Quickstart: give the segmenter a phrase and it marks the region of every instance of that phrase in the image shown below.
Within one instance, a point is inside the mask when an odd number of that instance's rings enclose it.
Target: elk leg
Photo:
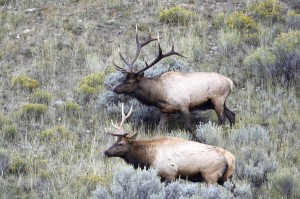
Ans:
[[[230,123],[230,127],[232,127],[235,123],[235,113],[228,109],[224,103],[224,113],[225,115],[228,119]]]
[[[158,127],[159,125],[159,130],[163,131],[165,128],[168,118],[168,113],[162,112],[161,113],[159,124]]]
[[[224,104],[226,103],[222,102],[215,102],[214,104],[214,108],[218,117],[218,121],[219,125],[223,125],[224,124],[226,119],[224,115]]]
[[[172,180],[167,178],[161,178],[161,182],[166,184],[167,185],[172,182]]]
[[[191,120],[190,113],[188,108],[184,108],[186,109],[182,109],[181,112],[183,116],[185,124],[186,129],[191,133],[193,132],[192,126],[191,124]]]

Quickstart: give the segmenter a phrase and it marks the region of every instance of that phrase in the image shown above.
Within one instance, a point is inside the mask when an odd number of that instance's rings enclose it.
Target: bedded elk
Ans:
[[[122,121],[118,127],[113,124],[117,131],[116,133],[106,132],[111,135],[117,136],[117,141],[108,149],[103,153],[108,157],[119,157],[123,159],[128,163],[133,165],[136,168],[146,168],[153,167],[164,182],[168,183],[177,178],[186,179],[195,182],[205,181],[207,183],[216,183],[223,184],[227,179],[231,177],[235,167],[235,156],[229,152],[221,148],[175,137],[161,137],[148,140],[136,140],[136,134],[131,135],[125,131],[122,126],[125,120],[129,117],[132,112],[132,107],[127,115],[124,114],[124,110],[122,105]]]
[[[228,117],[231,128],[235,123],[235,113],[227,108],[225,102],[233,87],[233,82],[228,78],[220,74],[212,72],[194,72],[190,73],[176,72],[167,72],[155,78],[151,78],[145,77],[143,72],[153,66],[164,58],[173,55],[184,56],[179,53],[174,51],[174,44],[172,47],[171,51],[165,54],[163,54],[159,41],[159,38],[152,38],[151,34],[142,44],[139,40],[137,30],[136,33],[136,40],[137,50],[134,58],[129,64],[119,51],[119,55],[126,65],[124,68],[118,66],[114,63],[116,69],[126,75],[125,80],[113,89],[116,94],[128,94],[132,95],[144,104],[154,106],[160,110],[161,114],[159,125],[159,129],[163,129],[167,121],[168,115],[170,113],[179,112],[183,115],[185,126],[191,133],[193,131],[190,116],[190,110],[199,109],[203,110],[210,109],[214,109],[218,117],[218,121],[221,126]],[[158,42],[158,55],[149,65],[145,60],[145,67],[139,70],[133,66],[139,55],[142,48],[151,42],[157,40]]]

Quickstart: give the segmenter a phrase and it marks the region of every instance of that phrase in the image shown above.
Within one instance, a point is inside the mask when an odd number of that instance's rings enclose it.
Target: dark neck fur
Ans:
[[[139,167],[143,169],[144,167],[149,168],[152,163],[153,159],[153,151],[147,141],[143,141],[139,140],[140,141],[134,140],[136,141],[132,141],[130,149],[128,154],[124,157],[122,158],[129,164],[131,164],[135,167],[133,168],[137,168]]]
[[[142,78],[139,85],[134,94],[135,97],[141,102],[147,105],[158,106],[158,104],[163,98],[163,93],[164,93],[162,88],[161,83],[158,78],[149,78],[146,77]]]

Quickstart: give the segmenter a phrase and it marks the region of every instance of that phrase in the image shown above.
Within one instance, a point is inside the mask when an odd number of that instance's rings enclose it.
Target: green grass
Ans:
[[[104,84],[107,73],[115,72],[113,62],[123,66],[118,54],[118,46],[126,59],[131,60],[134,56],[136,48],[134,41],[135,27],[137,23],[142,41],[150,31],[153,36],[160,34],[163,51],[168,52],[173,42],[176,50],[188,58],[171,57],[161,62],[166,65],[178,61],[182,62],[196,71],[215,71],[223,74],[234,80],[235,86],[227,101],[227,106],[235,111],[237,118],[236,126],[232,129],[217,127],[215,123],[197,124],[197,131],[207,143],[214,144],[227,149],[236,155],[240,168],[248,167],[247,171],[237,170],[232,180],[242,192],[244,188],[257,198],[299,198],[299,168],[294,165],[300,165],[300,111],[300,98],[299,81],[299,70],[294,69],[294,80],[286,83],[280,75],[275,82],[273,76],[259,72],[290,53],[300,51],[298,15],[291,4],[285,4],[281,1],[269,1],[285,7],[286,13],[278,9],[273,12],[261,13],[261,6],[268,5],[261,3],[259,7],[246,7],[249,3],[238,1],[221,2],[215,4],[204,1],[184,1],[193,15],[188,21],[188,25],[171,25],[160,21],[160,13],[167,9],[176,7],[181,1],[164,2],[160,1],[66,1],[62,3],[58,1],[27,1],[8,1],[5,6],[0,7],[0,90],[0,198],[91,198],[96,187],[101,185],[111,192],[114,176],[113,167],[127,168],[126,162],[117,158],[106,158],[102,152],[114,143],[115,138],[106,134],[104,128],[110,128],[110,120],[118,121],[121,116],[109,118],[107,110],[98,107],[98,101],[105,88]],[[129,123],[127,127],[138,133],[138,139],[150,139],[157,136],[168,135],[191,139],[184,129],[173,129],[169,132],[159,132],[146,123],[139,126]],[[142,50],[139,60],[145,58],[150,62],[157,54],[157,45],[153,43]],[[260,171],[267,175],[258,183],[255,177]],[[252,151],[252,160],[259,159],[261,165],[257,168],[249,158]],[[208,119],[214,122],[217,118],[212,110]],[[242,9],[237,11],[231,5],[238,2]],[[261,157],[272,163],[278,163],[276,168],[261,159]],[[33,7],[38,9],[34,12],[24,12]],[[201,185],[201,189],[210,190],[208,186]],[[261,142],[257,142],[255,136],[261,136]],[[284,23],[281,18],[286,18],[290,21]],[[293,56],[296,64],[298,56]],[[276,60],[271,59],[275,52]]]

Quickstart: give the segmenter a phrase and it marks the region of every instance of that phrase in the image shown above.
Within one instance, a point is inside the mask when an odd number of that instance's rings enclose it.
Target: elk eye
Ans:
[[[118,146],[123,146],[123,143],[118,143],[117,147]]]

